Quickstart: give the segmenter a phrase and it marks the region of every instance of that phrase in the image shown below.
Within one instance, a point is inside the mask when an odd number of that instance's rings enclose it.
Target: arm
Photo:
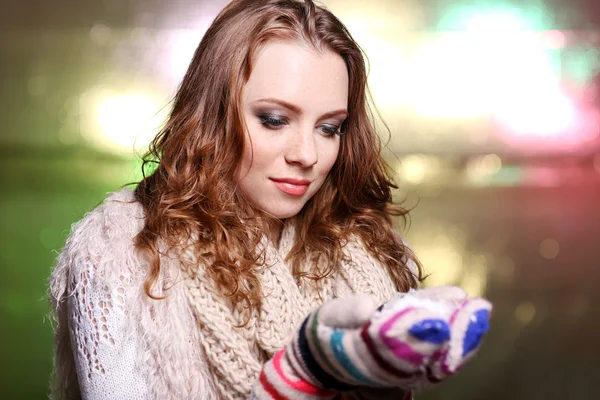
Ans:
[[[128,278],[122,274],[113,286],[99,283],[95,275],[96,267],[89,258],[79,261],[85,264],[72,268],[73,273],[68,277],[68,292],[65,302],[67,326],[61,329],[68,328],[74,365],[82,398],[91,400],[116,398],[125,399],[147,399],[147,385],[137,362],[139,339],[135,327],[128,318],[125,300],[128,294],[127,289]]]

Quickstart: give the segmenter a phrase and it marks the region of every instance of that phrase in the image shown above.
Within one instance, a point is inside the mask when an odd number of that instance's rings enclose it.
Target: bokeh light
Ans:
[[[550,238],[542,241],[540,245],[540,253],[544,258],[549,259],[553,259],[557,257],[560,251],[559,243],[555,240]]]
[[[150,95],[142,92],[132,92],[120,93],[101,88],[95,88],[81,96],[80,101],[83,125],[82,132],[89,141],[100,149],[121,154],[129,154],[143,152],[160,128],[166,117],[165,110],[157,100]]]
[[[502,168],[502,162],[499,156],[495,154],[486,154],[488,155],[470,157],[466,164],[466,173],[471,183],[477,185],[489,184],[492,176],[499,173]]]
[[[397,165],[397,172],[401,180],[412,185],[418,185],[426,181],[429,182],[437,180],[442,170],[442,164],[438,157],[421,154],[414,154],[401,158]]]
[[[536,307],[532,302],[528,301],[524,301],[519,303],[515,309],[514,313],[516,318],[518,322],[525,326],[531,323],[535,317],[536,313]]]
[[[418,256],[428,276],[425,282],[426,287],[432,287],[446,285],[456,285],[461,287],[472,296],[481,296],[486,292],[488,277],[488,263],[486,257],[482,254],[474,253],[466,248],[468,240],[467,232],[455,225],[434,220],[427,220],[426,223],[412,227],[407,240]]]

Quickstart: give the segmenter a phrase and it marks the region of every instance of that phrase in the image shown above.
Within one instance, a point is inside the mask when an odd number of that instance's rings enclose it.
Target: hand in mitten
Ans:
[[[251,399],[305,399],[331,399],[337,396],[340,391],[352,390],[356,385],[345,383],[338,380],[323,369],[312,354],[317,351],[311,333],[313,325],[319,326],[324,317],[327,325],[332,326],[341,331],[354,331],[365,325],[377,309],[378,305],[373,297],[368,295],[355,295],[347,298],[332,300],[311,313],[305,320],[286,348],[275,354],[273,358],[264,365],[259,378],[254,387]],[[329,347],[331,343],[327,340],[322,343],[315,343],[319,347]]]
[[[372,319],[372,324],[379,325],[387,322],[399,314],[415,308],[424,307],[432,310],[436,309],[441,315],[443,321],[447,323],[449,334],[446,341],[442,340],[444,335],[436,336],[435,330],[427,329],[434,321],[423,321],[414,325],[411,329],[411,336],[420,336],[424,341],[439,342],[440,346],[437,350],[426,355],[419,367],[412,377],[413,381],[407,385],[413,388],[421,388],[437,383],[458,372],[476,353],[481,343],[482,338],[489,328],[489,316],[492,306],[488,301],[480,298],[468,298],[466,293],[460,288],[446,286],[410,291],[385,304],[382,308]],[[388,337],[386,346],[380,347],[389,352],[393,348]],[[371,327],[371,335],[377,339],[376,333]],[[380,343],[385,344],[380,334]]]
[[[346,391],[361,387],[383,388],[388,387],[408,388],[425,386],[431,382],[437,382],[454,373],[469,359],[479,346],[481,337],[487,329],[487,314],[491,307],[484,299],[465,299],[464,292],[457,288],[445,288],[435,291],[430,290],[414,291],[402,295],[386,304],[378,312],[374,297],[366,295],[357,295],[328,302],[309,315],[289,345],[264,366],[260,379],[253,393],[256,398],[279,398],[322,399],[334,397],[338,391]]]

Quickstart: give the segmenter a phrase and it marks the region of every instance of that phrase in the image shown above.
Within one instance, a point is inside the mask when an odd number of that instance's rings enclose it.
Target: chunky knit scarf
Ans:
[[[341,273],[325,279],[317,286],[308,282],[298,282],[291,273],[291,269],[283,259],[293,244],[294,228],[286,226],[278,249],[265,240],[261,245],[265,251],[267,269],[263,270],[260,277],[264,298],[261,308],[250,313],[239,305],[231,305],[219,295],[215,285],[201,273],[192,276],[188,275],[186,281],[189,302],[199,324],[201,341],[215,378],[215,383],[222,398],[229,399],[248,399],[252,387],[259,375],[263,363],[286,345],[309,312],[327,300],[355,293],[375,294],[382,303],[395,295],[396,291],[384,268],[356,242],[351,242],[344,250],[350,261],[344,263]],[[242,327],[235,327],[242,324],[250,316],[249,323]]]

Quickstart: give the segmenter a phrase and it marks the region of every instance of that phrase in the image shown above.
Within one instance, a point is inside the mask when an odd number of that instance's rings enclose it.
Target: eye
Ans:
[[[341,125],[325,124],[321,126],[321,130],[326,137],[330,137],[334,135],[342,136],[343,132],[340,131]]]
[[[268,114],[259,114],[258,117],[261,124],[266,127],[270,129],[277,129],[287,124],[288,122],[286,118],[280,116]]]

